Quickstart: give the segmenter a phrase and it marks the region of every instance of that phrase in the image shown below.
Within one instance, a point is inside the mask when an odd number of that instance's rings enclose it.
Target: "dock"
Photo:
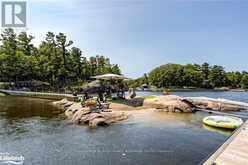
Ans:
[[[0,93],[7,94],[5,95],[20,96],[35,97],[47,99],[52,99],[57,100],[65,98],[69,99],[73,99],[75,97],[71,94],[61,93],[50,93],[36,92],[20,91],[8,90],[0,89]]]
[[[218,150],[213,153],[206,161],[201,164],[206,165],[247,165],[248,163],[248,121],[246,121],[240,128],[235,131],[233,135],[229,138],[228,138],[226,142],[218,148]]]

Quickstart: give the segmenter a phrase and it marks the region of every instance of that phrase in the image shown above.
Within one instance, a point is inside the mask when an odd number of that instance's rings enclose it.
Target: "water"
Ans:
[[[189,92],[172,92],[172,94],[184,97],[194,97],[203,96],[213,98],[222,98],[229,99],[237,101],[248,102],[248,92],[240,92],[222,91],[195,91],[197,92],[193,91],[192,92],[188,91]],[[159,92],[137,92],[137,95],[143,95],[141,96],[150,95],[161,95],[161,93]]]
[[[66,120],[63,114],[51,104],[50,100],[39,99],[19,97],[12,97],[6,96],[0,98],[0,153],[22,154],[25,158],[24,164],[31,165],[47,165],[66,164],[100,165],[117,164],[124,165],[128,164],[145,165],[155,165],[166,164],[179,165],[184,164],[189,165],[198,164],[203,160],[228,138],[232,132],[220,129],[203,126],[201,122],[202,118],[209,115],[201,112],[193,114],[176,114],[161,112],[152,112],[148,111],[144,113],[138,112],[125,121],[106,127],[100,127],[96,129],[90,129],[85,126],[79,126],[71,124]],[[248,93],[230,92],[186,92],[175,93],[182,96],[194,96],[203,95],[211,97],[223,97],[243,101],[247,101]],[[138,93],[144,95],[148,93]]]

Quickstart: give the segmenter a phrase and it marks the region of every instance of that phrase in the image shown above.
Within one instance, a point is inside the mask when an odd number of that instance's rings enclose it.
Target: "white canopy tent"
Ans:
[[[120,75],[109,73],[110,74],[105,74],[92,77],[92,78],[96,79],[109,80],[125,80],[129,78],[127,78],[122,75]]]

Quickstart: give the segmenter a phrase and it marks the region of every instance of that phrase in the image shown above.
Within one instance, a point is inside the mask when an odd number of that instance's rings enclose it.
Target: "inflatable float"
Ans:
[[[203,123],[210,126],[222,128],[231,129],[235,129],[241,126],[243,123],[242,119],[238,118],[239,117],[223,116],[208,116],[203,119]]]

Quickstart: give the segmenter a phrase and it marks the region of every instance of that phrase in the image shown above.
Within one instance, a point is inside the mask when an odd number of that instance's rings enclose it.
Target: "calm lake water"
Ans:
[[[125,165],[159,165],[163,164],[180,165],[191,165],[200,163],[203,160],[228,138],[232,132],[228,131],[204,126],[201,121],[207,114],[200,112],[193,114],[175,114],[163,112],[154,112],[138,113],[132,116],[126,121],[115,124],[108,127],[100,127],[96,129],[90,129],[85,126],[79,126],[71,124],[65,119],[64,115],[60,113],[58,109],[51,105],[51,100],[6,96],[0,98],[0,153],[6,153],[23,155],[25,158],[24,164],[31,165],[61,165],[65,164],[102,165],[116,164]],[[220,97],[225,98],[248,102],[248,92],[176,92],[175,94],[182,96],[207,96],[216,98]],[[144,93],[138,93],[141,95],[153,94],[158,95],[158,93]]]

